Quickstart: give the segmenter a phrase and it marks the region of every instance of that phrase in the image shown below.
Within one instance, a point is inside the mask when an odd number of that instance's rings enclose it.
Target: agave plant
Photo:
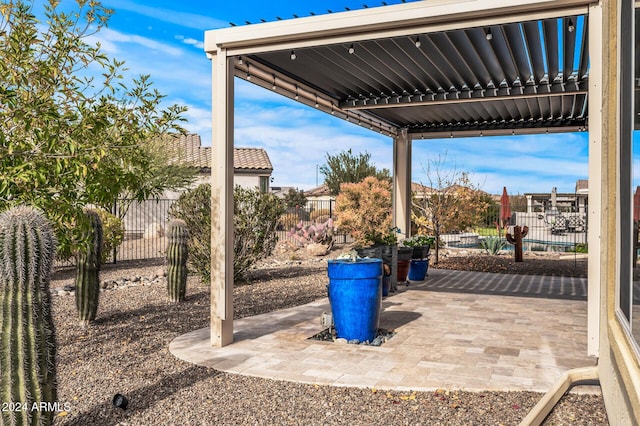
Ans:
[[[486,236],[481,242],[482,247],[488,254],[493,255],[497,255],[501,249],[503,249],[506,243],[501,237],[497,236]]]

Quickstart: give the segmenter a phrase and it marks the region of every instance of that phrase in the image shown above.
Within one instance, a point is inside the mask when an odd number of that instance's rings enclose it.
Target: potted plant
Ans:
[[[329,279],[328,294],[337,337],[345,339],[349,341],[356,340],[360,342],[371,341],[375,338],[379,323],[382,293],[382,280],[383,268],[381,259],[361,259],[354,250],[351,254],[328,261],[328,275]]]
[[[424,259],[428,258],[431,246],[432,246],[436,238],[429,236],[421,235],[417,235],[403,241],[403,245],[409,247],[413,247],[412,259]]]

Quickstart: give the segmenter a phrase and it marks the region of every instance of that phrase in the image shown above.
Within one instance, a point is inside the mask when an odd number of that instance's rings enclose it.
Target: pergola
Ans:
[[[634,128],[632,120],[623,120],[611,99],[632,110],[632,90],[620,91],[616,82],[632,81],[634,72],[629,24],[633,30],[633,3],[627,0],[600,3],[584,0],[474,0],[466,1],[423,1],[207,31],[204,49],[212,60],[213,82],[213,150],[212,179],[213,197],[218,201],[212,213],[212,300],[211,343],[219,347],[233,342],[232,193],[234,77],[241,78],[322,111],[393,138],[393,223],[404,231],[410,228],[411,145],[418,140],[446,137],[589,131],[589,191],[589,247],[602,247],[607,227],[621,218],[605,216],[603,207],[618,200],[595,196],[606,192],[626,166],[619,164],[609,170],[606,141],[615,134],[614,146]],[[589,250],[589,354],[601,355],[604,322],[609,318],[602,312],[605,273],[619,274],[614,263],[601,269],[601,261],[611,261],[606,250]],[[612,135],[608,121],[621,122]],[[622,22],[621,28],[610,23],[609,18]],[[620,50],[632,57],[625,59]]]

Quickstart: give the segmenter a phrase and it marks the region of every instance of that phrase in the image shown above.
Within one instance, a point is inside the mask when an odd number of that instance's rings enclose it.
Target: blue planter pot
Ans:
[[[409,281],[423,281],[426,276],[428,268],[428,259],[426,260],[411,260],[408,277]]]
[[[328,261],[329,290],[329,298],[337,337],[349,340],[372,341],[375,337],[379,323],[382,294],[382,278],[383,272],[381,259],[363,259],[355,262],[337,259]]]
[[[390,288],[390,276],[383,276],[382,279],[382,296],[384,297],[388,296]]]

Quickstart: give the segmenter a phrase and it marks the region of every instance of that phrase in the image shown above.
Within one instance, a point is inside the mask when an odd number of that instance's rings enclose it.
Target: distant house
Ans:
[[[249,189],[258,188],[263,192],[268,192],[270,187],[271,175],[273,171],[273,167],[267,152],[263,148],[238,147],[234,149],[234,184]],[[175,153],[177,161],[191,165],[199,170],[199,177],[196,184],[210,182],[212,147],[208,146],[202,146],[200,136],[196,134],[190,134],[179,137],[168,150]]]
[[[330,189],[325,183],[319,186],[311,189],[304,192],[304,194],[308,201],[314,201],[312,202],[322,201],[326,201],[335,200],[335,196],[331,195]]]
[[[527,200],[527,212],[557,212],[557,211],[586,213],[586,209],[588,204],[588,180],[577,180],[574,193],[557,193],[555,186],[550,193],[524,193]]]

